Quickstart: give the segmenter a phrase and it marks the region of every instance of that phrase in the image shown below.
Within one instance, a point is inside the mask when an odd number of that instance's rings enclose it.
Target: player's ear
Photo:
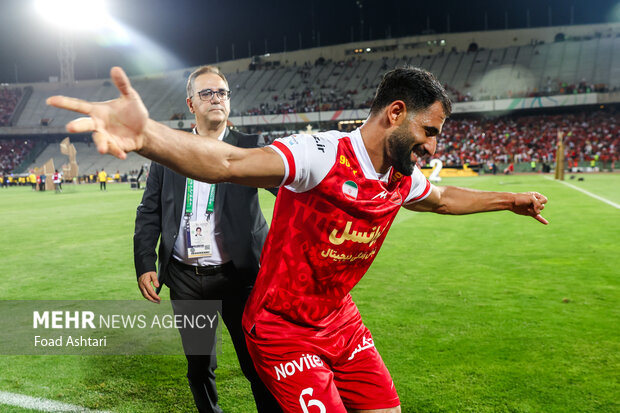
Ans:
[[[407,110],[404,101],[400,100],[396,100],[386,107],[387,114],[386,112],[390,125],[394,125],[399,126],[406,118],[407,114]]]

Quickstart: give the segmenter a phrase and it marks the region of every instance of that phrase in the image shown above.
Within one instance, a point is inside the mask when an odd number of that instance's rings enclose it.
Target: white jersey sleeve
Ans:
[[[429,196],[433,188],[433,186],[423,174],[417,166],[415,166],[412,175],[411,174],[412,183],[410,191],[403,204],[409,204],[421,201]]]
[[[336,158],[338,139],[327,133],[321,133],[314,135],[299,134],[278,139],[269,146],[281,156],[285,165],[285,177],[279,186],[283,186],[294,192],[305,192],[317,186],[325,177],[334,165]]]

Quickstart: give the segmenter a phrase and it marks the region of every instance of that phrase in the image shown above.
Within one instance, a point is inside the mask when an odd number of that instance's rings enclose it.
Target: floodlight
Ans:
[[[109,23],[109,17],[103,0],[35,0],[35,7],[40,14],[47,20],[53,24],[58,26],[65,30],[98,30],[105,26]]]

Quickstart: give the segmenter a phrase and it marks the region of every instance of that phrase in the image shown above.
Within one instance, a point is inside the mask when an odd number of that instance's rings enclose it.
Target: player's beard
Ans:
[[[392,132],[388,138],[388,154],[392,167],[398,172],[402,173],[403,175],[410,176],[413,172],[416,162],[411,160],[411,151],[415,152],[417,156],[421,156],[427,152],[420,143],[412,146],[413,137],[409,130],[410,125],[409,120],[405,120],[397,129]]]

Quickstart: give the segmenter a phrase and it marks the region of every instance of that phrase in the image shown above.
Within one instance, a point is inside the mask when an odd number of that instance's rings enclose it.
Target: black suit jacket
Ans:
[[[137,278],[147,271],[156,271],[156,258],[159,257],[158,276],[161,283],[165,283],[168,275],[168,267],[178,233],[181,219],[183,214],[186,178],[154,161],[151,166],[142,201],[137,209],[134,238],[134,259]],[[217,184],[214,209],[218,211],[223,239],[223,245],[236,267],[238,276],[249,285],[253,284],[258,272],[260,255],[268,230],[268,226],[261,211],[256,188],[228,183]],[[246,135],[229,129],[223,139],[227,143],[240,147],[249,148],[258,147],[258,135]],[[158,254],[155,253],[157,242],[161,237]]]

